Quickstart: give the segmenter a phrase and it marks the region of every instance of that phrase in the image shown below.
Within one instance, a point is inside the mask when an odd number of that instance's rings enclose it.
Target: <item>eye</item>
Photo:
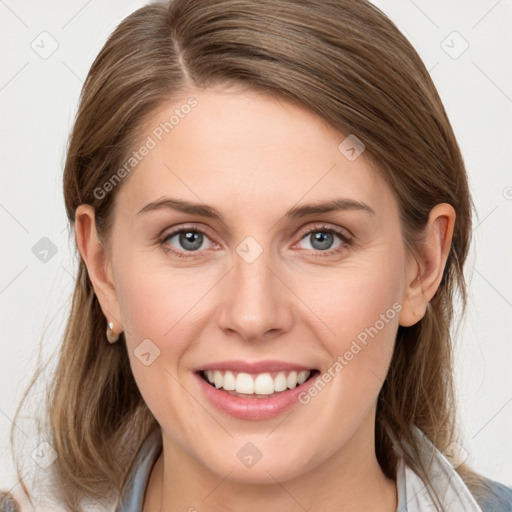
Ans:
[[[352,241],[350,237],[341,230],[325,226],[315,226],[314,228],[309,230],[301,239],[301,241],[305,241],[309,246],[304,248],[323,253],[322,256],[335,254],[344,250],[351,245]],[[337,245],[333,245],[336,243],[336,239],[338,239]]]
[[[192,253],[197,252],[202,249],[206,249],[211,248],[213,244],[204,231],[196,227],[192,228],[181,228],[165,235],[160,241],[164,249],[164,250],[172,252],[179,257],[193,257],[193,254],[187,255],[186,253]]]
[[[189,258],[193,257],[202,250],[211,248],[215,245],[203,230],[195,226],[193,227],[182,227],[164,235],[159,241],[163,248],[167,252],[171,252],[178,257],[185,258]],[[352,239],[343,230],[325,226],[316,226],[304,234],[301,239],[301,242],[305,241],[308,246],[302,248],[314,251],[320,256],[327,256],[340,253],[352,245]],[[336,238],[338,241],[336,245]]]

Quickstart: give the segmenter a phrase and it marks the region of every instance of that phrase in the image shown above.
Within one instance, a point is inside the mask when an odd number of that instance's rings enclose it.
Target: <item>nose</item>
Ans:
[[[224,285],[224,295],[221,309],[219,313],[219,327],[231,336],[235,333],[246,342],[262,341],[275,338],[290,330],[293,323],[293,294],[272,264],[269,254],[264,251],[255,261],[249,262],[235,254],[233,267],[226,277]]]

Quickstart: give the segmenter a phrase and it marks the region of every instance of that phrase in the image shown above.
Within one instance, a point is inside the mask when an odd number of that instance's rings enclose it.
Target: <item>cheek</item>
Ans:
[[[394,304],[402,301],[402,291],[403,271],[400,263],[401,259],[397,255],[396,264],[387,266],[384,270],[380,264],[370,265],[363,264],[349,268],[341,268],[331,272],[320,272],[310,279],[303,279],[297,280],[296,285],[297,294],[315,315],[318,324],[325,327],[327,334],[321,337],[326,340],[333,339],[329,344],[334,349],[340,341],[355,338],[361,333],[378,323],[377,328],[387,332],[390,324],[394,326],[398,326],[398,318],[397,309],[402,309]],[[380,321],[384,314],[385,326]]]
[[[136,252],[131,254],[126,253],[115,261],[117,272],[115,279],[123,326],[133,374],[144,399],[155,414],[162,403],[179,408],[169,396],[179,397],[181,393],[178,382],[182,378],[180,365],[184,360],[184,356],[201,338],[202,322],[206,317],[205,305],[208,301],[206,295],[218,283],[219,276],[214,272],[202,272],[196,268],[177,268],[165,263],[165,257],[154,264],[155,256],[147,257],[143,254],[139,256]]]
[[[328,386],[346,405],[351,404],[355,409],[370,407],[374,402],[386,376],[393,352],[399,320],[403,290],[403,255],[399,252],[388,251],[385,256],[381,253],[376,257],[365,259],[350,268],[340,268],[332,272],[318,272],[314,279],[301,280],[301,284],[297,281],[297,294],[315,315],[311,321],[317,337],[330,355],[323,373],[330,372],[324,378],[333,383]],[[314,283],[314,287],[308,287],[306,282]],[[381,261],[386,261],[387,265],[384,269]]]
[[[149,253],[146,259],[143,253],[140,257],[127,255],[118,260],[119,277],[116,281],[123,326],[126,332],[128,345],[133,348],[144,339],[148,338],[155,341],[162,351],[171,349],[179,352],[181,346],[176,344],[176,333],[193,317],[198,304],[210,287],[211,275],[199,275],[197,269],[175,268],[165,264],[164,258],[156,264],[150,262],[157,258]],[[173,344],[168,343],[174,338]]]
[[[126,272],[120,281],[118,292],[123,325],[132,372],[138,387],[147,405],[160,424],[166,424],[172,418],[178,418],[182,409],[186,406],[180,381],[180,360],[198,336],[194,335],[191,320],[194,316],[194,306],[205,292],[205,283],[198,283],[196,279],[184,278],[179,270],[148,268],[139,262],[140,266],[131,263],[132,272]],[[177,421],[174,428],[184,436],[187,430]]]
[[[311,386],[300,398],[302,404],[323,410],[322,418],[318,420],[326,431],[325,436],[334,441],[324,448],[327,455],[340,446],[362,425],[371,426],[375,422],[372,418],[379,393],[386,377],[393,352],[401,308],[401,282],[400,264],[393,269],[388,267],[385,272],[378,266],[353,268],[328,279],[316,280],[315,289],[307,291],[305,285],[297,292],[315,314],[310,324],[322,346],[329,354],[318,382]]]

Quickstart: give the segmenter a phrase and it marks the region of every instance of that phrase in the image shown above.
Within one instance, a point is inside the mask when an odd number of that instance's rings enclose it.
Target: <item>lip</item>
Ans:
[[[265,420],[279,415],[293,407],[300,404],[298,398],[300,394],[308,389],[312,384],[321,375],[319,371],[302,384],[293,389],[289,389],[269,398],[245,398],[232,395],[221,389],[218,389],[207,382],[203,377],[199,369],[194,375],[198,382],[201,391],[213,406],[222,412],[236,418],[248,420]],[[219,365],[214,367],[219,370]],[[208,369],[214,369],[213,365],[209,365],[213,367]],[[307,369],[301,366],[300,369]],[[288,365],[285,369],[289,369]]]
[[[253,374],[281,371],[292,371],[311,370],[315,369],[314,367],[293,363],[275,360],[266,360],[251,362],[240,360],[230,360],[228,361],[221,361],[204,365],[193,370],[195,373],[203,371],[212,370],[243,372]]]

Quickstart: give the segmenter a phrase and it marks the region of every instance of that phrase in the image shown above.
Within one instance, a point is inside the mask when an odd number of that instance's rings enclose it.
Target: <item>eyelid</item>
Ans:
[[[167,227],[160,232],[157,236],[157,239],[161,240],[163,238],[167,238],[188,230],[189,231],[196,231],[205,235],[212,239],[210,232],[211,230],[205,227],[200,226],[192,223],[184,223],[186,224],[176,226],[171,228]]]
[[[312,232],[325,230],[326,231],[331,231],[346,239],[351,240],[355,238],[354,234],[347,228],[327,223],[319,222],[300,229],[297,236],[301,236],[301,239]]]
[[[157,237],[157,242],[165,248],[163,249],[174,254],[183,253],[191,255],[182,257],[189,257],[196,253],[204,252],[204,250],[200,251],[180,251],[166,243],[167,240],[181,233],[189,231],[201,233],[209,239],[212,244],[219,245],[209,233],[209,230],[200,226],[192,224],[185,224],[170,228],[165,228]]]

